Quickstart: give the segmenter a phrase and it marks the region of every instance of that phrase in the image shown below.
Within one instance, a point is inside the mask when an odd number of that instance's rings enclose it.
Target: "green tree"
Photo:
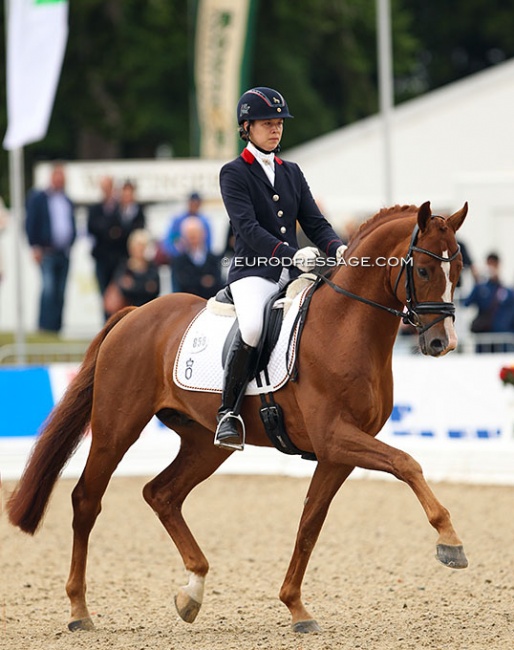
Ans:
[[[418,61],[411,76],[414,92],[418,93],[433,89],[457,80],[501,62],[514,56],[514,43],[512,37],[514,26],[514,0],[469,0],[450,3],[444,0],[405,0],[406,5],[410,7],[414,16],[413,31],[421,44],[418,55]]]
[[[306,141],[370,115],[378,111],[376,24],[376,0],[304,0],[300,3],[292,3],[285,0],[260,0],[255,41],[255,59],[252,79],[255,85],[275,86],[285,95],[293,113],[302,119],[287,125],[286,137],[288,146]],[[418,43],[411,33],[411,14],[397,0],[392,1],[395,74],[402,75],[415,63]]]
[[[176,156],[187,156],[189,152],[188,20],[187,1],[148,0],[71,0],[69,11],[70,32],[62,72],[47,136],[43,141],[25,147],[26,183],[31,183],[31,170],[35,161],[43,159],[85,159],[154,157],[159,144],[169,144]],[[6,123],[5,88],[5,66],[0,72],[0,129],[4,134]],[[8,183],[7,154],[1,151],[0,192],[6,197]],[[0,48],[5,51],[3,18],[1,13]]]
[[[70,0],[70,34],[63,68],[47,138],[25,148],[26,180],[30,185],[32,165],[40,159],[85,159],[154,157],[160,144],[169,144],[175,156],[190,156],[190,78],[192,43],[189,19],[194,0]],[[289,148],[375,113],[378,108],[376,32],[376,0],[259,0],[255,19],[253,63],[248,84],[273,86],[285,94],[293,114],[300,118],[289,122],[284,142]],[[456,0],[452,4],[438,0],[391,0],[396,104],[513,56],[514,0]],[[5,68],[0,68],[0,132],[4,135],[6,126]],[[0,193],[8,199],[8,153],[0,151]],[[5,53],[4,2],[0,7],[0,50]]]

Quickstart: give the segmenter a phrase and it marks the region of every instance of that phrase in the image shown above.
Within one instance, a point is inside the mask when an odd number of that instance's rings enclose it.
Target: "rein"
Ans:
[[[434,302],[430,301],[417,303],[415,295],[415,288],[412,267],[413,259],[412,252],[420,252],[440,261],[451,263],[460,254],[460,244],[457,249],[450,257],[446,258],[426,249],[416,246],[417,239],[419,234],[419,227],[417,223],[413,230],[406,258],[402,258],[403,264],[394,286],[393,292],[395,296],[403,270],[406,267],[405,289],[406,293],[406,304],[402,311],[389,307],[349,291],[336,284],[323,274],[316,271],[318,282],[322,281],[338,293],[359,301],[370,306],[383,310],[397,317],[402,318],[404,324],[410,324],[418,330],[418,334],[422,334],[437,323],[448,317],[455,319],[455,305],[451,302]],[[427,325],[423,326],[418,316],[425,314],[436,314],[440,316]],[[432,215],[432,218],[444,218],[437,215]]]

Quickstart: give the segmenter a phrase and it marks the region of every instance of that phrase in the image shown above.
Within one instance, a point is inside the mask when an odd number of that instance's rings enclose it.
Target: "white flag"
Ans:
[[[8,126],[3,145],[5,149],[12,150],[43,139],[46,134],[51,114],[65,51],[68,32],[68,0],[10,0],[8,9],[7,48],[7,110]]]

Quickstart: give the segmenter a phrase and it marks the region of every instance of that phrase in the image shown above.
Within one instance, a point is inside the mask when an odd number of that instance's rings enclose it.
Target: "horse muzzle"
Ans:
[[[438,357],[442,356],[456,349],[457,345],[457,338],[452,317],[448,317],[443,320],[426,329],[422,330],[419,335],[419,346],[422,353],[427,356]]]

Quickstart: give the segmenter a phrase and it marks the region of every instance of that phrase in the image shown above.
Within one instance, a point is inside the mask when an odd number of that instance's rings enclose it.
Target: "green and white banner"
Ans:
[[[205,158],[226,159],[238,154],[238,137],[236,115],[236,107],[239,97],[246,89],[246,77],[248,70],[248,60],[251,48],[251,38],[256,0],[198,0],[197,4],[194,57],[194,83],[198,140],[198,156]]]
[[[45,138],[48,127],[65,51],[68,33],[68,0],[10,0],[7,5],[8,12],[7,33],[7,108],[8,126],[3,145],[8,151]]]

